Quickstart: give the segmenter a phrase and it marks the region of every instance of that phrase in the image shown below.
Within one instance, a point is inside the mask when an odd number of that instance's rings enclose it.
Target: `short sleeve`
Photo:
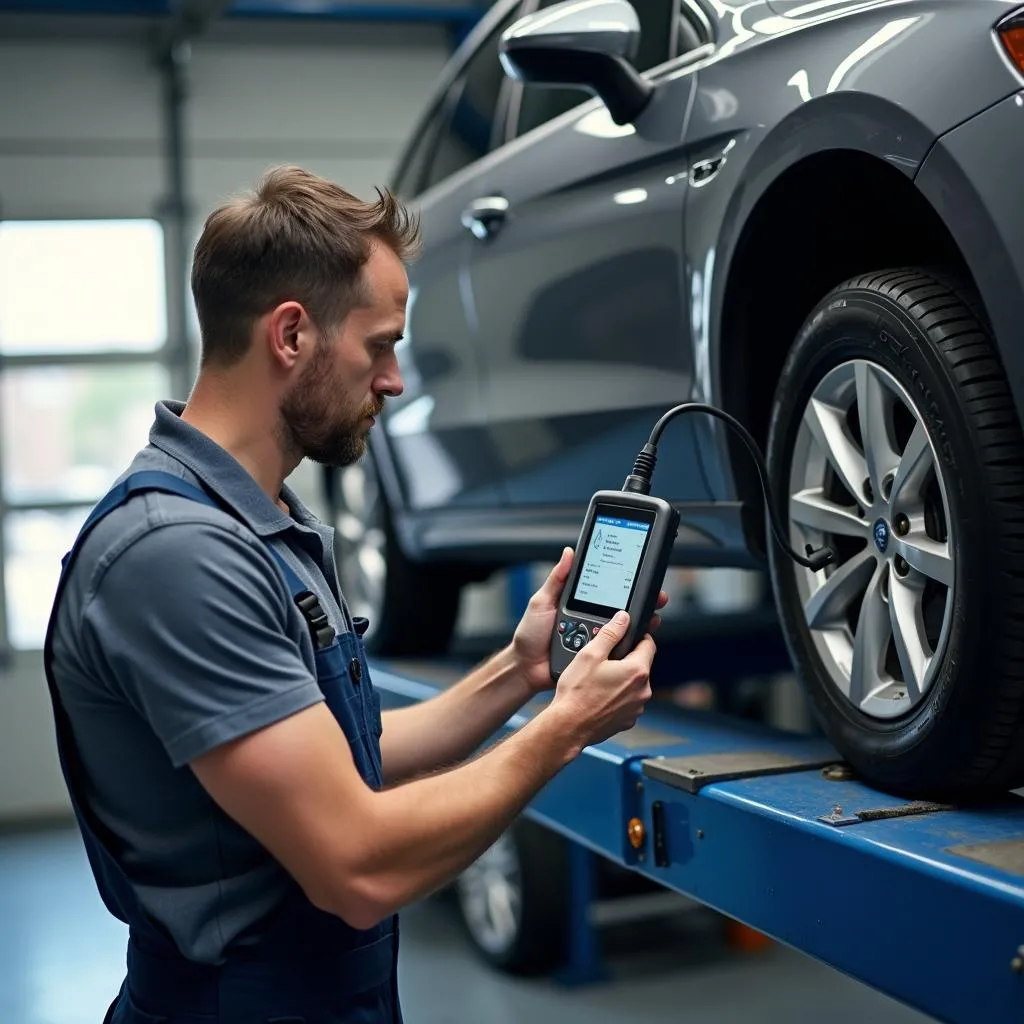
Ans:
[[[269,725],[323,699],[314,675],[289,627],[288,599],[267,550],[258,542],[211,523],[178,522],[150,530],[121,553],[103,575],[84,611],[84,635],[102,674],[149,723],[176,768],[226,742]]]

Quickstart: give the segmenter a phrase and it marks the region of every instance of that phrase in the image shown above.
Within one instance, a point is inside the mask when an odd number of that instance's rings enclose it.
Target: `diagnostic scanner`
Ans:
[[[832,548],[807,549],[804,555],[793,550],[782,538],[777,514],[771,502],[764,459],[752,436],[735,418],[714,406],[694,402],[678,405],[661,416],[620,491],[603,490],[593,494],[582,526],[569,573],[559,601],[555,627],[550,640],[550,668],[555,681],[618,610],[625,609],[629,615],[628,629],[609,656],[619,660],[632,651],[650,624],[669,564],[681,515],[669,502],[649,494],[661,434],[672,417],[684,412],[702,412],[719,419],[738,432],[757,465],[769,522],[777,544],[796,562],[817,572],[835,559]]]
[[[625,608],[631,617],[625,634],[613,650],[611,657],[620,658],[634,648],[648,626],[665,576],[680,517],[678,511],[664,499],[626,491],[599,491],[592,498],[582,527],[573,563],[563,592],[552,642],[550,659],[553,676],[556,680],[572,659],[617,611]]]

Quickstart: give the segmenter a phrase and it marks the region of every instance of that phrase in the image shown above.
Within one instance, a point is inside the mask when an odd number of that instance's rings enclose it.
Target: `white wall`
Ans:
[[[277,23],[220,26],[193,47],[187,132],[188,182],[197,227],[210,207],[231,193],[250,186],[269,165],[292,161],[340,182],[360,195],[371,196],[373,184],[383,183],[394,158],[448,52],[448,39],[441,27],[341,25],[291,26]],[[104,23],[105,37],[82,38],[81,26],[73,25],[76,39],[40,38],[35,23],[3,20],[0,31],[0,217],[13,218],[156,216],[168,189],[163,153],[162,83],[147,48],[145,31],[129,23]],[[61,814],[69,809],[55,753],[51,715],[39,654],[25,653],[0,672],[0,821]],[[316,504],[308,476],[298,476],[298,488]]]

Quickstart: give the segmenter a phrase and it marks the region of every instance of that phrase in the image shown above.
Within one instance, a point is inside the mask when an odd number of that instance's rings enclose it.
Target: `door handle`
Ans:
[[[505,219],[509,208],[509,203],[507,199],[501,196],[486,196],[474,200],[463,212],[461,216],[461,224],[478,239],[483,240],[493,236],[501,226]]]
[[[714,158],[699,161],[693,164],[690,175],[691,186],[699,187],[707,183],[718,173],[725,161],[725,156],[721,155]]]

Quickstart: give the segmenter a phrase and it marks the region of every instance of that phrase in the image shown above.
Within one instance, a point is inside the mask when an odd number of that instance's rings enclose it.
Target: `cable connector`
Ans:
[[[814,549],[808,545],[806,549],[806,567],[814,571],[819,571],[835,560],[835,553],[833,549],[829,547]]]
[[[649,494],[653,472],[657,461],[657,445],[649,441],[637,456],[631,474],[626,478],[622,490],[626,492]]]
[[[656,457],[656,446],[667,424],[678,414],[693,412],[701,412],[718,419],[738,434],[754,461],[758,474],[770,528],[779,547],[796,563],[814,571],[819,571],[836,560],[836,551],[830,547],[811,549],[808,545],[805,556],[794,550],[785,540],[781,527],[782,518],[771,499],[771,493],[768,482],[768,473],[764,458],[752,435],[734,416],[706,403],[688,402],[674,407],[661,416],[652,431],[649,440],[635,462],[633,472],[627,479],[623,489],[629,491],[649,493],[650,481]]]

